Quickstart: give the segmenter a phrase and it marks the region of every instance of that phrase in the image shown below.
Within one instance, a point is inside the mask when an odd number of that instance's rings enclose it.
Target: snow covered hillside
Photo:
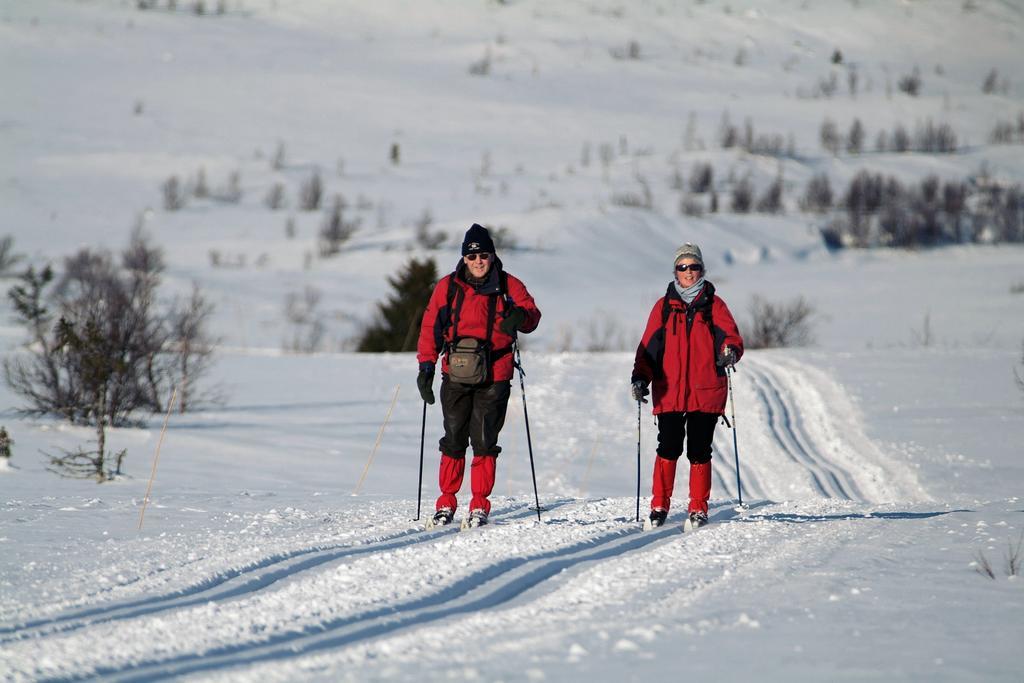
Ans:
[[[107,432],[112,449],[127,448],[126,477],[100,485],[48,473],[46,454],[87,444],[93,429],[17,415],[24,399],[0,385],[0,418],[14,440],[13,459],[0,462],[0,680],[641,680],[704,677],[769,680],[1020,680],[1022,590],[1024,396],[1013,375],[1024,375],[1024,246],[964,244],[928,250],[828,250],[820,232],[827,219],[799,207],[807,181],[824,172],[838,195],[861,169],[916,184],[931,174],[944,181],[1024,182],[1022,144],[994,144],[993,127],[1024,115],[1020,54],[1024,9],[1012,2],[682,1],[238,0],[149,4],[125,0],[7,0],[0,4],[0,229],[29,264],[56,263],[82,247],[120,249],[139,225],[165,250],[167,298],[198,284],[216,305],[213,328],[222,341],[209,382],[223,389],[225,404],[170,418],[144,528],[137,527],[164,416]],[[435,257],[442,273],[455,264],[463,231],[475,220],[503,230],[502,260],[532,291],[545,317],[524,345],[527,401],[541,516],[537,521],[521,394],[516,381],[501,445],[492,525],[479,530],[421,530],[435,498],[440,409],[427,411],[421,519],[416,522],[421,413],[412,354],[351,354],[394,272],[411,258]],[[683,536],[678,498],[665,528],[643,533],[635,518],[639,436],[644,515],[657,430],[646,405],[639,425],[628,387],[633,352],[648,311],[670,278],[670,253],[685,239],[702,245],[711,278],[744,327],[753,295],[780,302],[802,295],[814,308],[815,345],[747,352],[735,376],[736,437],[745,510],[739,510],[734,432],[722,425],[716,435],[710,526]],[[959,140],[954,154],[875,151],[876,135],[929,122],[948,124]],[[285,351],[297,330],[285,302],[308,291],[327,334],[308,354]],[[741,214],[728,208],[728,193],[746,177],[759,195],[781,176],[783,212]],[[338,194],[354,231],[335,256],[320,254],[317,234]],[[857,118],[868,131],[865,151],[828,153],[819,139],[826,118],[845,133]],[[748,123],[774,152],[722,146],[722,130]],[[712,164],[722,207],[711,213],[710,194],[687,192],[697,164]],[[9,358],[26,342],[4,299],[0,353]],[[316,210],[301,209],[302,189],[318,174],[324,195]],[[168,206],[167,181],[174,176],[182,207]],[[916,96],[902,91],[916,73]]]

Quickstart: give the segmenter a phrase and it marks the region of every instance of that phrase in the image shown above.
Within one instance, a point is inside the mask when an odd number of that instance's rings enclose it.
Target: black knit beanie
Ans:
[[[462,255],[472,254],[485,252],[494,253],[495,249],[494,244],[486,228],[478,224],[474,223],[466,232],[462,245]]]

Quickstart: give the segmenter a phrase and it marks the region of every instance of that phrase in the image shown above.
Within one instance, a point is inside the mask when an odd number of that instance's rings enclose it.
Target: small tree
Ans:
[[[753,187],[749,177],[745,176],[732,188],[731,203],[731,210],[736,213],[749,213],[753,202]]]
[[[410,351],[415,349],[423,314],[438,278],[436,263],[432,257],[421,261],[413,258],[396,276],[387,278],[393,292],[384,303],[378,303],[378,318],[364,333],[358,344],[357,352],[393,352]]]
[[[821,126],[819,133],[820,141],[823,148],[835,156],[838,155],[841,142],[841,137],[837,125],[830,119],[825,119]]]
[[[828,176],[824,173],[818,173],[809,180],[805,190],[804,196],[800,199],[800,205],[803,210],[819,213],[824,213],[831,209],[833,204],[833,193]]]
[[[864,127],[859,118],[855,118],[851,126],[847,139],[847,151],[852,154],[860,154],[863,150],[866,133]]]
[[[0,426],[0,458],[8,460],[12,457],[12,453],[11,449],[15,442],[10,437],[5,427]]]
[[[322,200],[323,192],[323,187],[319,172],[317,172],[301,185],[300,189],[299,200],[300,209],[304,211],[314,211],[319,209]]]
[[[359,227],[361,220],[357,218],[350,221],[345,219],[344,212],[349,206],[342,195],[336,194],[330,211],[324,219],[319,236],[319,254],[323,259],[339,254],[343,244],[349,240]]]
[[[24,256],[14,253],[14,238],[10,235],[5,235],[0,241],[0,278],[9,276],[16,265],[23,260]]]

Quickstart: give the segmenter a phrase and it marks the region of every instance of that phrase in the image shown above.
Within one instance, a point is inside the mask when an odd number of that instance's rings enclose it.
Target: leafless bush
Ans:
[[[687,193],[680,202],[680,213],[685,216],[692,217],[701,217],[704,213],[704,208],[703,204],[699,198]]]
[[[689,184],[691,192],[698,194],[702,194],[709,191],[712,187],[714,178],[714,171],[711,163],[705,162],[695,162],[691,171]]]
[[[641,47],[638,41],[631,39],[624,48],[620,47],[616,47],[609,50],[612,57],[619,60],[637,60],[641,58]]]
[[[433,216],[429,209],[425,209],[418,220],[417,219],[415,227],[415,238],[417,243],[422,249],[433,250],[440,248],[447,239],[448,236],[446,232],[439,230],[433,231],[430,229],[433,223]]]
[[[242,174],[238,171],[233,171],[229,176],[227,183],[218,189],[214,196],[215,199],[225,202],[232,203],[237,203],[241,201],[243,194],[240,180]]]
[[[343,244],[349,240],[359,227],[361,219],[357,218],[349,221],[345,219],[344,213],[348,206],[342,195],[337,194],[331,208],[324,220],[319,235],[318,251],[321,258],[328,258],[339,253]]]
[[[308,286],[300,293],[287,293],[285,301],[285,317],[288,322],[290,329],[288,336],[284,342],[285,350],[296,353],[312,353],[317,351],[321,348],[326,331],[323,317],[318,308],[322,298],[322,291],[313,287]]]
[[[911,139],[909,134],[904,126],[900,123],[893,131],[891,137],[891,151],[899,153],[904,153],[910,150],[911,146]]]
[[[915,66],[912,72],[903,76],[898,80],[897,87],[900,91],[912,97],[917,97],[920,91],[922,84],[919,68]]]
[[[275,182],[268,191],[264,199],[264,203],[270,210],[279,210],[286,207],[287,203],[286,196],[286,189],[284,183],[280,182]]]
[[[832,208],[833,200],[833,194],[830,182],[826,173],[819,173],[812,177],[808,182],[803,196],[800,201],[801,210],[819,213],[824,213],[828,211]]]
[[[815,312],[811,304],[801,296],[786,303],[774,303],[754,294],[750,306],[752,320],[748,333],[743,336],[746,348],[776,348],[808,345],[813,343],[813,334],[811,325]]]
[[[980,574],[989,578],[995,580],[996,576],[987,557],[980,550],[976,552],[975,561],[975,571]]]
[[[163,202],[165,210],[170,211],[176,211],[182,209],[186,205],[185,196],[181,184],[177,176],[171,176],[163,183],[162,188],[164,202]]]
[[[982,85],[982,92],[985,94],[993,94],[996,92],[998,83],[998,69],[992,68],[987,75]]]
[[[841,136],[838,128],[835,122],[830,119],[826,118],[822,124],[819,131],[819,137],[822,148],[834,155],[838,155],[839,150],[841,143]]]
[[[13,268],[25,258],[23,256],[14,252],[14,237],[10,235],[5,235],[0,241],[0,278],[9,277],[12,273]]]
[[[285,145],[282,141],[278,141],[274,154],[271,161],[271,168],[276,171],[282,170],[286,164],[286,150]]]
[[[509,227],[505,226],[500,226],[494,227],[489,224],[485,224],[491,235],[496,251],[505,250],[513,250],[517,248],[518,244],[513,236]]]
[[[761,213],[776,214],[782,212],[783,208],[782,198],[783,194],[783,182],[781,177],[777,177],[769,186],[757,201],[756,210]]]
[[[957,150],[957,137],[951,126],[945,123],[936,124],[930,119],[923,124],[919,124],[915,130],[914,143],[915,151],[927,153],[951,153]]]
[[[299,208],[303,211],[314,211],[319,209],[322,201],[323,193],[323,184],[319,172],[315,172],[309,179],[301,184],[299,196]]]
[[[737,146],[740,140],[740,134],[738,128],[730,122],[728,113],[724,113],[719,128],[719,141],[722,148],[727,149]]]
[[[640,186],[640,191],[625,191],[613,193],[610,202],[615,205],[631,208],[637,208],[649,210],[653,208],[653,196],[651,191],[649,185],[643,177],[638,177],[637,181]]]
[[[628,343],[625,332],[618,318],[608,311],[598,310],[591,317],[584,321],[581,327],[585,337],[584,349],[590,352],[619,351],[628,349]]]
[[[133,423],[133,414],[139,410],[162,411],[171,386],[186,381],[181,362],[188,368],[190,385],[202,375],[206,366],[195,362],[203,347],[205,316],[191,319],[196,323],[185,327],[177,326],[178,310],[158,310],[157,292],[163,267],[162,252],[151,245],[144,233],[137,229],[118,266],[111,253],[84,249],[66,259],[59,279],[49,266],[38,272],[30,268],[9,292],[19,322],[30,335],[30,347],[4,362],[4,377],[11,388],[29,404],[18,411],[26,415],[55,415],[77,424],[95,425],[97,432],[97,449],[80,450],[53,457],[52,464],[72,476],[97,476],[101,481],[112,474],[106,467],[105,428]]]
[[[854,154],[859,154],[863,151],[864,141],[866,135],[864,127],[859,118],[855,118],[851,126],[847,139],[846,148],[849,153]]]
[[[205,168],[200,166],[196,178],[192,191],[192,195],[198,199],[204,199],[210,197],[210,191],[207,182]]]
[[[485,54],[481,59],[470,64],[468,71],[471,75],[480,76],[488,76],[491,71],[492,61],[490,47],[485,50]]]
[[[753,203],[753,185],[747,175],[733,186],[731,193],[731,210],[736,213],[749,213]]]

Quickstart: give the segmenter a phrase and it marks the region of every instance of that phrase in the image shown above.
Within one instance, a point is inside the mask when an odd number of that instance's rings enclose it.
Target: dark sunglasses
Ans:
[[[696,272],[701,272],[704,268],[702,264],[680,264],[675,266],[678,272],[685,272],[689,270]]]
[[[479,253],[474,253],[466,255],[466,259],[471,262],[476,260],[479,257],[481,260],[486,261],[490,259],[491,254],[487,252],[483,252]]]

